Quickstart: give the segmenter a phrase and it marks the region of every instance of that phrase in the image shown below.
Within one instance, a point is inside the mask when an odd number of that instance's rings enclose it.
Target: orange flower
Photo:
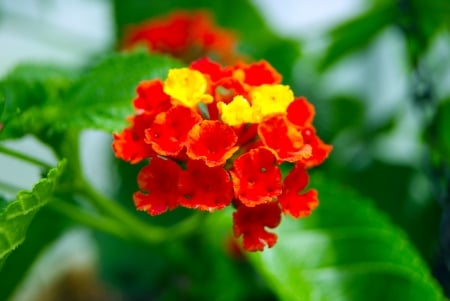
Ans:
[[[318,137],[313,126],[314,106],[305,97],[296,97],[288,86],[281,84],[281,76],[265,61],[248,64],[238,64],[224,67],[209,59],[203,58],[192,63],[189,67],[170,70],[165,80],[144,81],[139,84],[134,105],[137,114],[130,119],[131,126],[118,134],[114,134],[113,149],[118,157],[133,163],[149,158],[150,162],[138,175],[139,192],[134,193],[135,206],[140,210],[146,210],[152,216],[179,206],[206,211],[220,210],[232,204],[237,207],[233,215],[233,230],[236,238],[242,237],[244,250],[257,251],[274,245],[278,237],[265,229],[275,227],[280,223],[281,213],[296,218],[307,217],[318,204],[318,192],[313,189],[305,191],[308,181],[308,169],[321,164],[333,148]],[[279,166],[284,162],[292,162],[295,166],[283,180]]]

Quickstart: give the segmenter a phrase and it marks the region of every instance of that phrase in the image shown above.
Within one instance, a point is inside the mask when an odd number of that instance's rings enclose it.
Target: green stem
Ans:
[[[136,238],[147,243],[152,244],[161,243],[168,240],[172,240],[193,232],[197,228],[201,218],[200,215],[194,215],[179,223],[171,227],[167,228],[151,225],[140,220],[116,202],[99,193],[87,182],[83,181],[81,186],[79,188],[78,192],[88,200],[95,208],[108,215],[113,219],[118,221]]]
[[[2,153],[16,158],[29,163],[36,165],[45,169],[50,169],[53,167],[52,166],[44,162],[30,156],[5,147],[1,145],[0,146],[0,153]]]
[[[66,181],[63,185],[63,191],[73,193],[79,194],[105,217],[116,222],[126,232],[128,236],[145,243],[153,245],[177,238],[191,233],[198,227],[199,217],[192,217],[172,227],[168,228],[151,225],[142,221],[124,208],[118,203],[99,193],[86,179],[83,175],[79,152],[79,131],[69,131],[59,140],[61,141],[55,152],[58,157],[67,159],[68,165],[65,172],[68,176]]]
[[[55,199],[49,203],[49,208],[56,212],[69,218],[76,222],[97,230],[108,233],[122,239],[127,240],[131,240],[131,238],[127,232],[122,225],[113,220],[109,218],[91,214],[63,200],[59,199]]]

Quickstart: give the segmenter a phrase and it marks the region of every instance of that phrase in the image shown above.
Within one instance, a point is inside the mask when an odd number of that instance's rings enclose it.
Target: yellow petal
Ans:
[[[270,85],[266,84],[260,86],[254,87],[250,92],[250,96],[254,113],[254,117],[260,120],[266,116],[277,113],[285,113],[289,105],[294,99],[294,95],[292,91],[289,86],[283,85]]]
[[[251,123],[255,122],[253,116],[253,112],[248,101],[241,95],[236,95],[230,103],[226,104],[222,102],[219,102],[218,105],[219,112],[221,113],[221,118],[223,122],[231,126],[238,126],[244,123]]]
[[[173,69],[169,70],[168,76],[164,84],[164,92],[170,96],[178,103],[187,107],[193,108],[199,103],[210,103],[213,101],[213,97],[206,93],[208,87],[208,83],[206,77],[201,72],[187,68],[181,68],[177,69]]]

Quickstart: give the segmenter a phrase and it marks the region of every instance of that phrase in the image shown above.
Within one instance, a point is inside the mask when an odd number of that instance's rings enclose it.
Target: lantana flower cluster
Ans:
[[[307,190],[308,180],[307,170],[323,162],[333,147],[322,142],[313,126],[314,108],[305,97],[295,97],[289,86],[281,84],[281,76],[266,60],[248,64],[242,63],[224,67],[206,57],[193,62],[189,67],[169,70],[166,80],[154,79],[141,82],[137,88],[137,96],[132,102],[137,113],[129,118],[129,127],[114,135],[113,148],[117,157],[132,163],[148,160],[148,164],[141,169],[137,178],[139,189],[133,196],[136,208],[147,212],[151,215],[158,215],[181,206],[199,210],[214,211],[233,205],[233,236],[243,238],[243,249],[250,251],[263,250],[265,246],[271,247],[277,242],[277,235],[267,230],[279,226],[282,213],[298,218],[308,216],[318,204],[318,192],[313,189]],[[280,164],[286,164],[294,166],[284,177],[281,172]]]
[[[176,10],[165,16],[154,18],[140,24],[129,27],[124,34],[122,48],[129,49],[139,45],[145,46],[149,51],[169,54],[188,62],[206,55],[213,56],[221,62],[233,62],[240,58],[235,51],[236,45],[236,40],[235,35],[232,31],[216,26],[210,13],[206,11],[200,10],[188,11]]]

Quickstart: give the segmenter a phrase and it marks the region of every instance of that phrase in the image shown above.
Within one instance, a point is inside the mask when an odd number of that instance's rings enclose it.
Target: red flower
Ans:
[[[287,117],[289,121],[298,127],[311,126],[315,113],[314,105],[310,104],[307,99],[303,97],[295,99],[289,106],[287,109]]]
[[[194,125],[189,133],[187,139],[187,154],[190,158],[195,160],[200,159],[204,160],[207,166],[211,167],[215,166],[222,165],[229,159],[238,148],[236,145],[237,137],[233,129],[229,126],[217,120],[204,120]]]
[[[128,49],[140,44],[146,46],[150,51],[155,52],[167,53],[187,61],[210,54],[219,58],[223,61],[233,61],[239,58],[235,51],[236,40],[234,35],[231,31],[220,28],[215,25],[211,16],[207,11],[176,11],[166,16],[152,19],[139,25],[129,27],[125,33],[124,37],[123,48]]]
[[[198,113],[189,108],[182,106],[175,106],[165,112],[162,112],[157,115],[151,127],[145,132],[146,142],[151,144],[153,148],[158,154],[166,156],[176,156],[183,148],[186,142],[188,133],[194,125],[202,119]]]
[[[258,131],[259,135],[265,146],[271,149],[277,155],[277,159],[283,161],[294,162],[311,156],[311,147],[305,144],[301,133],[284,115],[278,114],[265,119],[259,124]]]
[[[189,160],[187,163],[187,169],[181,173],[178,184],[179,194],[179,205],[189,208],[211,211],[221,209],[230,204],[233,196],[232,186],[229,174],[225,171],[223,167],[209,167],[203,162],[199,160]]]
[[[277,242],[277,235],[273,233],[267,232],[265,228],[274,228],[278,226],[281,220],[281,213],[277,203],[272,202],[272,203],[261,204],[254,207],[249,207],[242,205],[238,205],[237,210],[233,214],[233,232],[236,237],[243,236],[243,246],[246,251],[262,251],[266,245],[270,248]]]
[[[139,110],[143,110],[149,114],[155,115],[161,112],[166,111],[172,106],[171,104],[170,97],[164,93],[163,88],[163,82],[158,79],[154,80],[148,80],[140,82],[136,90],[138,95],[133,101],[134,107]]]
[[[262,60],[256,63],[248,64],[238,64],[236,68],[238,71],[242,70],[244,74],[244,78],[243,81],[247,84],[253,86],[257,86],[265,84],[277,84],[281,83],[282,77],[267,61]]]
[[[306,190],[308,183],[307,169],[322,163],[333,148],[318,137],[312,124],[315,112],[313,105],[304,97],[296,97],[289,87],[281,84],[281,75],[265,61],[249,64],[242,63],[225,67],[205,58],[193,62],[190,67],[171,69],[165,81],[155,80],[140,82],[134,104],[137,113],[131,120],[131,126],[118,134],[114,134],[113,148],[117,156],[133,163],[154,156],[150,164],[142,169],[138,176],[139,191],[134,194],[134,200],[137,208],[156,215],[179,206],[206,211],[220,210],[233,203],[237,209],[233,215],[233,230],[236,238],[243,237],[243,248],[248,251],[260,251],[275,244],[277,236],[265,229],[275,227],[280,223],[281,213],[297,218],[308,216],[318,205],[318,193],[315,189]],[[192,19],[186,24],[187,28],[198,21],[199,28],[188,32],[198,38],[211,49],[216,45],[215,35],[206,28],[210,22]],[[283,180],[279,166],[282,162],[290,162],[296,165]],[[182,37],[173,34],[172,41],[182,41]],[[175,22],[169,26],[178,27],[180,23]]]
[[[214,83],[225,77],[231,76],[231,69],[229,68],[222,68],[222,66],[216,62],[213,61],[208,58],[209,57],[206,57],[198,59],[191,63],[190,68],[194,70],[200,71],[202,73],[209,76],[210,80]]]
[[[287,176],[284,181],[283,190],[282,195],[278,198],[283,213],[289,214],[295,218],[304,217],[310,215],[312,210],[318,206],[318,194],[316,190],[312,189],[306,192],[303,192],[309,181],[308,175],[304,167],[297,165]]]
[[[308,127],[302,130],[302,136],[304,140],[305,145],[309,145],[313,151],[311,156],[300,161],[297,163],[303,165],[307,168],[310,168],[319,165],[327,158],[333,147],[330,145],[324,143],[315,133],[315,129],[311,127]]]
[[[112,145],[114,152],[117,157],[134,164],[139,162],[155,154],[151,146],[144,142],[145,133],[144,135],[145,130],[152,125],[154,117],[151,114],[143,113],[134,116],[130,118],[131,126],[123,130],[122,132],[113,134],[113,141]]]
[[[146,211],[151,215],[157,215],[176,208],[178,204],[178,196],[179,196],[177,187],[178,179],[181,169],[175,162],[169,159],[163,159],[159,157],[154,157],[147,166],[142,168],[138,175],[138,186],[141,191],[134,193],[133,197],[135,205],[138,210]]]
[[[234,189],[236,197],[245,205],[251,207],[264,203],[270,202],[279,195],[281,194],[282,183],[281,180],[281,173],[278,167],[275,156],[270,151],[265,148],[255,148],[237,158],[234,162],[233,168],[231,172]]]

